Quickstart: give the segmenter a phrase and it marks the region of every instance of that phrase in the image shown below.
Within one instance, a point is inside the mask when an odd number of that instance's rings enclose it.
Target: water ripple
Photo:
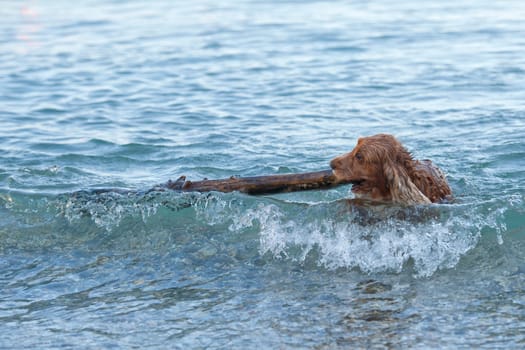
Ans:
[[[105,2],[94,0],[86,4],[59,2],[3,3],[0,27],[0,142],[0,268],[1,348],[121,347],[248,348],[252,347],[281,348],[413,347],[518,348],[523,342],[524,221],[524,50],[523,21],[525,10],[522,2],[399,2],[239,1],[220,3],[202,0],[180,4],[168,1]],[[324,170],[332,157],[352,149],[358,137],[381,132],[394,133],[417,158],[430,158],[446,171],[457,202],[410,215],[401,210],[352,211],[344,200],[353,197],[346,186],[328,191],[254,197],[235,194],[184,195],[147,190],[183,174],[193,179]]]

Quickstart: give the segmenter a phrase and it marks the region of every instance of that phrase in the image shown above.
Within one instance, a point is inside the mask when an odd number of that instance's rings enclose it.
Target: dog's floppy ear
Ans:
[[[383,170],[387,188],[392,196],[392,201],[396,203],[412,205],[423,204],[430,204],[431,202],[417,187],[411,180],[405,167],[389,159],[383,165]]]

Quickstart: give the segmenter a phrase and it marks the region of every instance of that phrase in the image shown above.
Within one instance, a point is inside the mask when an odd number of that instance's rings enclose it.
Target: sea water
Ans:
[[[208,1],[32,1],[3,2],[0,12],[0,340],[0,349],[169,348],[277,349],[458,348],[508,349],[525,347],[525,6],[522,1]],[[358,137],[382,132],[395,134],[416,158],[430,158],[445,171],[456,198],[453,203],[420,208],[377,207],[380,217],[364,221],[345,201],[353,196],[348,185],[330,190],[254,197],[238,193],[179,193],[147,190],[184,174],[191,180],[326,170],[330,159],[353,148]],[[121,192],[96,192],[102,188],[116,188]]]

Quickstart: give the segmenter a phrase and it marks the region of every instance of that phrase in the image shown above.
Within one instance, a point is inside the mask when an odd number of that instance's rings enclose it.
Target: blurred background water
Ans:
[[[0,9],[0,329],[0,348],[319,348],[523,348],[525,344],[525,23],[525,3],[518,1],[246,1],[60,1],[5,1]],[[393,216],[365,225],[347,209],[344,199],[353,197],[347,186],[327,191],[252,197],[237,193],[200,195],[141,191],[184,174],[193,179],[325,170],[331,158],[352,148],[358,137],[381,132],[394,133],[417,158],[429,158],[446,171],[457,202],[429,208],[431,215],[415,215],[407,221]],[[90,194],[90,190],[109,187],[140,190],[138,194]]]

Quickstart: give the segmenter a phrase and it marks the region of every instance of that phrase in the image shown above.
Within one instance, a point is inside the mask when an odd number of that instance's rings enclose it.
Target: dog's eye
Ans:
[[[361,153],[357,153],[355,156],[355,158],[359,161],[363,161],[364,159],[364,158]]]

